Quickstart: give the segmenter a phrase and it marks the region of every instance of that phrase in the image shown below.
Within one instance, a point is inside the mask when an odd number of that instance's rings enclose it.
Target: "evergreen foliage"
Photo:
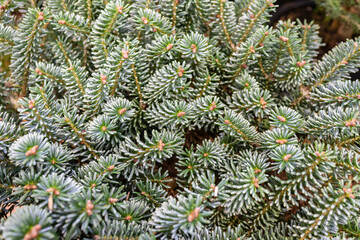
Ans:
[[[349,77],[360,68],[360,38],[344,41],[320,59],[318,52],[321,42],[316,23],[279,21],[275,27],[267,26],[269,17],[276,7],[274,0],[43,0],[0,0],[0,55],[12,58],[10,68],[0,75],[0,202],[1,218],[0,237],[4,239],[194,239],[230,239],[234,240],[279,239],[359,239],[360,235],[360,165],[360,82]],[[10,101],[18,96],[18,102]]]

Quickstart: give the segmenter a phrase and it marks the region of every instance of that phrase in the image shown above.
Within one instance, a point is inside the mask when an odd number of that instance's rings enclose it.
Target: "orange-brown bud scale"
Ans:
[[[275,143],[282,145],[288,142],[287,141],[286,139],[279,139],[275,141],[277,142]]]
[[[170,43],[172,44],[167,45],[166,50],[168,51],[172,49],[174,45],[175,44]]]
[[[261,97],[260,102],[260,103],[262,107],[262,109],[264,109],[265,110],[267,103],[264,99],[265,98]]]
[[[107,169],[110,173],[113,169],[114,171],[115,166],[113,165],[110,165]]]
[[[195,54],[197,51],[197,46],[194,44],[192,44],[191,47],[193,53]]]
[[[110,204],[113,204],[117,202],[119,200],[115,198],[109,198],[108,201]]]
[[[100,78],[102,83],[105,85],[107,82],[107,76],[102,74],[101,74]]]
[[[35,99],[33,99],[28,102],[29,108],[29,109],[33,109],[35,106]]]
[[[300,62],[299,63],[298,61],[296,65],[301,68],[306,64],[306,61],[304,60]]]
[[[183,76],[185,69],[184,69],[180,66],[178,69],[178,75],[179,77],[183,77]]]
[[[200,207],[198,207],[194,209],[188,216],[188,222],[191,222],[195,220],[199,215],[200,211]]]
[[[282,116],[281,117],[280,115],[276,117],[280,120],[278,121],[285,122],[286,120],[286,118]]]
[[[142,17],[141,19],[146,26],[149,22],[147,18],[146,17]]]
[[[281,35],[280,40],[284,42],[288,42],[289,40],[287,37],[283,36],[282,37]]]
[[[40,146],[36,145],[34,146],[28,150],[25,154],[27,157],[32,156],[34,156],[36,154],[39,147]]]
[[[259,179],[258,179],[254,177],[253,180],[254,185],[257,189],[259,186]]]
[[[125,50],[127,49],[122,49],[122,56],[124,59],[128,59],[129,55],[129,51]]]
[[[159,141],[158,147],[159,151],[163,151],[163,149],[165,146],[165,145],[161,139]]]
[[[39,224],[36,224],[38,225],[33,226],[28,233],[27,232],[23,239],[24,240],[34,240],[34,239],[38,238],[40,231],[42,228],[43,227]]]
[[[287,162],[288,160],[289,162],[289,159],[293,156],[290,154],[286,155],[283,157],[283,160]]]
[[[125,113],[127,109],[125,108],[120,109],[118,111],[119,115],[121,115]]]
[[[183,111],[182,111],[178,113],[177,116],[178,117],[183,117],[186,113]]]
[[[118,5],[116,6],[118,13],[122,14],[123,12],[123,6]]]
[[[86,204],[86,205],[85,209],[88,216],[91,216],[93,213],[94,206],[91,201],[92,200],[88,200]]]

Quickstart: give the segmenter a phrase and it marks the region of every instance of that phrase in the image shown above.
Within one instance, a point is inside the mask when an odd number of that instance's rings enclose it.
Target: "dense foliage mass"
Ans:
[[[316,24],[304,22],[281,21],[273,28],[267,25],[269,15],[277,8],[272,0],[89,0],[0,0],[0,48],[3,56],[11,56],[11,65],[1,73],[0,106],[0,194],[2,223],[1,236],[5,239],[142,239],[232,239],[360,239],[359,217],[360,132],[359,128],[360,82],[351,80],[350,75],[360,67],[360,39],[349,40],[340,44],[320,59],[316,60],[321,42]],[[12,105],[16,112],[10,111]]]

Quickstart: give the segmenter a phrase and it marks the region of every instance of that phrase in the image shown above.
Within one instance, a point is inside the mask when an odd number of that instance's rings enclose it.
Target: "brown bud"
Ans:
[[[216,106],[215,102],[212,102],[211,106],[210,106],[209,110],[212,111],[215,109],[216,109],[217,105]]]
[[[28,150],[25,154],[27,157],[32,156],[34,156],[36,154],[39,147],[40,146],[36,145],[34,146]]]
[[[281,116],[277,116],[277,119],[278,117],[279,121],[284,122],[286,121],[285,117]]]
[[[122,56],[124,59],[128,59],[129,55],[128,56],[129,53],[130,52],[125,49],[122,49]]]
[[[88,216],[91,216],[93,213],[94,206],[91,201],[92,200],[88,200],[86,204],[86,212]]]
[[[269,7],[274,7],[274,4],[273,3],[269,3]]]
[[[153,32],[156,32],[158,30],[155,28],[153,28]]]
[[[29,109],[33,109],[35,106],[35,99],[33,99],[28,102],[29,106]]]
[[[178,117],[183,117],[186,113],[182,111],[178,113],[177,116]]]
[[[268,36],[269,34],[269,32],[267,30],[264,34],[266,35],[264,36]]]
[[[346,127],[352,127],[356,126],[357,119],[351,119],[353,120],[346,121],[345,124]]]
[[[158,147],[159,151],[163,151],[163,149],[165,146],[165,145],[161,139],[159,141]]]
[[[287,141],[286,139],[279,139],[275,141],[277,142],[275,143],[282,145],[288,142]]]
[[[119,200],[116,198],[109,198],[108,201],[110,204],[113,204],[117,202]]]
[[[43,76],[43,72],[38,68],[36,68],[35,71],[37,74],[41,76],[42,74]]]
[[[195,54],[197,51],[197,46],[194,44],[192,44],[191,47],[193,53]]]
[[[170,43],[172,44],[167,45],[166,50],[168,51],[172,49],[174,45],[175,44]]]
[[[208,153],[204,153],[203,155],[204,157],[208,157]]]
[[[95,188],[96,186],[96,184],[94,183],[93,184],[92,183],[90,187],[92,188]]]
[[[110,165],[107,169],[110,173],[113,169],[114,171],[115,166],[113,165]]]
[[[178,72],[178,76],[181,77],[182,77],[185,70],[186,69],[184,69],[180,66],[179,65]]]
[[[260,102],[261,106],[262,104],[262,109],[264,109],[264,111],[267,104],[267,102],[263,99],[265,98],[261,97]]]
[[[145,192],[141,192],[141,195],[146,195],[146,193]]]
[[[341,64],[346,65],[348,64],[348,61],[344,60],[343,61],[342,59]]]
[[[228,125],[229,123],[230,125],[230,121],[229,120],[225,120],[224,123]]]
[[[125,113],[127,109],[125,108],[120,109],[118,111],[119,115],[121,115]]]
[[[291,154],[287,154],[289,155],[285,155],[283,158],[283,160],[287,162],[292,156]]]
[[[255,53],[254,47],[252,46],[250,46],[250,51],[251,53]]]
[[[357,97],[357,99],[359,99],[360,101],[360,93]]]
[[[259,46],[262,47],[264,46],[264,43],[259,43]]]
[[[200,207],[198,207],[194,209],[188,216],[188,222],[191,222],[196,219],[199,215],[200,211]]]
[[[129,221],[132,220],[132,216],[129,215],[125,217],[125,220]]]
[[[51,193],[52,193],[56,190],[53,188],[48,188],[46,191],[46,192]]]
[[[101,77],[101,82],[105,85],[107,82],[107,76],[102,74],[101,73],[100,79]]]
[[[242,64],[241,67],[245,69],[249,67],[245,64]]]
[[[42,15],[38,16],[38,20],[41,21],[45,20],[44,19],[44,17],[45,16]]]
[[[122,14],[123,12],[123,6],[118,5],[116,6],[118,13]]]
[[[287,37],[283,36],[282,37],[281,35],[280,40],[284,42],[288,42],[289,40]]]
[[[65,25],[66,23],[66,21],[64,20],[58,20],[58,23],[61,25]]]
[[[34,184],[27,184],[29,185],[25,185],[23,188],[26,190],[33,190],[37,189],[37,186]]]
[[[249,87],[249,83],[246,83],[244,84],[247,89]]]
[[[255,15],[251,13],[249,16],[252,20],[253,19],[255,18]]]
[[[54,164],[52,165],[56,164],[56,162],[53,158],[53,160],[51,160],[51,164]]]
[[[57,190],[55,189],[53,193],[55,196],[59,196],[60,194],[59,190]]]
[[[149,23],[147,19],[145,18],[147,17],[142,17],[141,19],[146,26],[148,23]]]
[[[101,129],[101,131],[105,132],[107,129],[107,127],[106,126],[102,126]]]
[[[0,5],[0,10],[4,10],[5,8],[5,6],[4,5]]]
[[[297,61],[296,65],[301,68],[302,67],[306,64],[306,61],[302,60],[304,61],[298,62]]]
[[[192,166],[188,166],[188,169],[192,169]]]
[[[26,240],[33,240],[37,238],[38,238],[39,233],[42,228],[43,227],[39,224],[38,224],[34,226],[33,226],[30,230],[24,237],[23,239]]]
[[[259,179],[258,179],[254,177],[253,180],[254,185],[257,189],[259,186]]]
[[[256,168],[255,170],[254,168],[254,173],[257,174],[261,173],[261,169]]]

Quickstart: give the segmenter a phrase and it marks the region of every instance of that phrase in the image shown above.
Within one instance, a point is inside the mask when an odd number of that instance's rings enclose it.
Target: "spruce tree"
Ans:
[[[11,65],[0,74],[0,164],[1,238],[6,239],[182,239],[229,239],[233,240],[280,239],[359,239],[360,175],[360,81],[351,80],[351,74],[360,68],[360,38],[344,41],[319,59],[318,53],[322,43],[318,34],[319,26],[306,22],[279,21],[274,28],[268,25],[269,19],[276,6],[272,0],[0,0],[0,51],[3,57],[11,57]]]

